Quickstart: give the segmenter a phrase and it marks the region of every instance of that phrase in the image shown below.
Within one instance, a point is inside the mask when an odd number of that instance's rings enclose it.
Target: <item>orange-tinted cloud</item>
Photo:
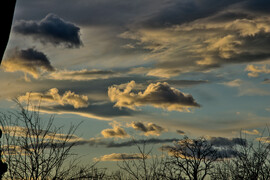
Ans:
[[[58,104],[63,105],[61,106],[67,105],[71,105],[75,108],[77,108],[88,107],[89,103],[88,101],[88,97],[84,95],[79,95],[73,92],[69,91],[67,91],[62,95],[59,94],[59,90],[57,88],[53,88],[44,93],[34,92],[28,92],[24,95],[18,97],[19,101],[25,101],[27,102],[29,100],[37,101],[41,101],[45,103]]]
[[[120,153],[113,153],[111,154],[105,155],[99,158],[95,158],[94,160],[99,161],[116,161],[131,160],[141,159],[143,158],[142,154],[136,154]]]
[[[135,93],[131,91],[136,87],[135,81],[132,81],[126,85],[123,91],[116,85],[109,87],[108,92],[108,96],[112,102],[116,102],[115,106],[120,108],[125,107],[134,110],[138,107],[149,105],[159,108],[165,109],[169,111],[186,111],[188,112],[190,108],[197,107],[201,107],[194,99],[191,95],[183,93],[180,91],[172,87],[170,87],[168,83],[164,82],[153,83],[149,84],[147,88],[142,92]]]
[[[142,133],[147,136],[152,135],[158,136],[163,132],[166,130],[162,127],[156,124],[152,123],[148,123],[145,125],[144,123],[140,122],[133,122],[129,125],[136,130],[144,132]]]
[[[50,62],[48,58],[44,53],[31,48],[25,50],[21,50],[15,49],[9,57],[2,62],[2,66],[5,71],[9,72],[13,72],[20,71],[29,74],[35,78],[37,78],[43,73],[41,72],[47,71],[51,72],[55,70],[54,69]]]

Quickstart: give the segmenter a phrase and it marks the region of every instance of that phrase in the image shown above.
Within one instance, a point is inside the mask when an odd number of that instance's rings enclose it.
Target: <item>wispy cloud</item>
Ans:
[[[94,158],[95,161],[116,161],[131,160],[142,159],[143,157],[143,155],[142,154],[138,154],[134,153],[136,154],[120,153],[111,153],[113,154],[104,155],[99,158]]]
[[[220,84],[222,84],[229,87],[233,87],[237,88],[239,92],[238,95],[241,96],[253,96],[257,95],[262,96],[269,96],[270,94],[270,92],[263,88],[264,87],[257,86],[254,84],[250,82],[244,81],[240,79],[236,79],[234,80],[222,83]]]
[[[254,129],[250,131],[248,130],[242,130],[243,133],[253,135],[259,135],[260,133],[258,130]]]
[[[82,70],[61,70],[55,71],[49,74],[48,74],[47,78],[57,80],[64,80],[81,81],[85,81],[99,79],[106,79],[110,78],[117,77],[121,76],[121,74],[117,72],[106,70],[100,70],[96,69],[90,70],[84,69]]]
[[[73,134],[74,135],[70,135],[52,132],[47,131],[42,129],[38,131],[37,130],[33,130],[26,127],[18,126],[3,126],[2,129],[4,134],[8,135],[9,136],[13,136],[25,138],[25,137],[30,138],[37,138],[36,134],[33,134],[33,132],[38,133],[40,139],[44,139],[46,141],[51,142],[48,140],[52,140],[56,142],[63,141],[73,142],[77,142],[83,140],[83,139]]]

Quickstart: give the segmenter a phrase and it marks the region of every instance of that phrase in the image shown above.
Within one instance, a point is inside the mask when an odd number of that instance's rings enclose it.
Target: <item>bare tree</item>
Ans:
[[[248,142],[245,146],[239,146],[233,147],[235,152],[237,152],[234,157],[230,158],[226,158],[221,161],[215,168],[212,175],[212,179],[217,179],[250,180],[270,180],[270,144],[263,141],[269,139],[269,134],[268,137],[261,137],[256,139],[256,141],[252,140]]]
[[[183,179],[187,178],[190,180],[199,180],[197,179],[203,180],[209,175],[214,163],[218,158],[217,150],[214,149],[212,144],[204,138],[193,139],[185,138],[176,143],[173,147],[167,147],[167,151],[168,150],[171,157],[167,164],[169,164],[173,175],[170,179]]]
[[[137,144],[135,140],[134,141],[134,145],[137,147],[140,158],[132,159],[128,159],[128,160],[123,157],[122,159],[122,163],[118,163],[118,165],[122,171],[126,172],[128,175],[128,179],[147,180],[165,179],[164,174],[164,172],[163,174],[165,168],[163,166],[165,161],[162,157],[160,158],[156,155],[152,154],[153,147],[149,149],[148,149],[146,145],[146,141],[141,145]]]
[[[57,128],[53,126],[54,118],[53,116],[46,120],[41,120],[38,107],[32,107],[28,106],[25,109],[18,101],[19,110],[14,113],[2,113],[0,117],[0,123],[2,127],[4,136],[3,143],[3,154],[9,167],[5,177],[9,179],[65,179],[65,177],[71,178],[71,174],[78,170],[78,162],[71,158],[74,154],[70,152],[75,143],[78,137],[74,134],[78,126],[71,125],[65,133],[62,128]],[[79,172],[85,176],[86,169],[81,168]],[[79,173],[75,173],[77,178]]]

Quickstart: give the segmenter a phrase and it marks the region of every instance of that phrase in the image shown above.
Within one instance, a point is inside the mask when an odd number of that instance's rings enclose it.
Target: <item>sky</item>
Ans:
[[[76,151],[87,156],[87,161],[99,160],[105,163],[112,163],[119,160],[119,153],[125,153],[127,160],[136,149],[129,143],[134,139],[139,141],[145,139],[150,146],[154,143],[157,151],[162,145],[176,141],[186,135],[190,137],[205,137],[231,141],[242,131],[250,136],[258,136],[269,122],[270,106],[270,2],[266,0],[141,0],[134,1],[120,0],[61,0],[53,1],[31,0],[26,1],[18,0],[16,7],[9,43],[0,70],[0,109],[5,112],[15,108],[12,99],[17,98],[22,102],[27,102],[29,98],[34,102],[42,101],[40,110],[44,119],[55,114],[55,124],[59,126],[83,122],[77,132],[78,140]]]

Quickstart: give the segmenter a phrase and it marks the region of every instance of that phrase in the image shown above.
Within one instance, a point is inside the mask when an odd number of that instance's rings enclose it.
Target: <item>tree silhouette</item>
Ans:
[[[94,169],[94,165],[90,165],[85,167],[81,165],[76,154],[71,153],[71,149],[75,144],[78,137],[74,135],[75,132],[78,126],[71,125],[67,131],[65,131],[61,128],[53,127],[54,117],[52,117],[47,120],[41,119],[39,112],[39,107],[29,107],[25,108],[17,101],[20,110],[13,113],[1,113],[0,118],[0,124],[3,131],[3,143],[4,149],[3,154],[9,167],[7,172],[4,178],[11,179],[79,179],[83,176],[85,178],[96,176],[101,176],[102,173],[98,172]]]
[[[3,175],[6,171],[7,173],[7,168],[8,168],[7,164],[2,161],[2,150],[0,146],[0,178],[1,180]],[[2,132],[0,128],[0,139],[2,136]],[[1,146],[1,142],[0,144]]]
[[[5,1],[3,5],[4,6],[2,10],[0,12],[1,23],[2,23],[1,27],[1,31],[2,35],[1,38],[0,55],[0,64],[1,64],[4,52],[5,52],[6,47],[9,37],[11,27],[12,23],[13,16],[16,2],[16,0],[7,0],[9,1]]]
[[[218,159],[218,155],[216,150],[214,149],[212,144],[204,138],[193,139],[185,138],[176,143],[174,146],[169,148],[169,153],[171,157],[170,161],[167,162],[172,170],[174,176],[179,177],[186,177],[190,180],[201,180],[205,179],[209,174],[210,176],[210,171],[213,167],[214,162]]]
[[[269,142],[263,142],[263,137],[255,139],[257,141],[249,141],[246,146],[237,146],[232,148],[238,153],[233,157],[228,159],[226,158],[219,162],[214,169],[212,176],[212,179],[221,179],[228,180],[226,179],[245,180],[270,180],[270,147]],[[269,134],[267,138],[269,140]]]

